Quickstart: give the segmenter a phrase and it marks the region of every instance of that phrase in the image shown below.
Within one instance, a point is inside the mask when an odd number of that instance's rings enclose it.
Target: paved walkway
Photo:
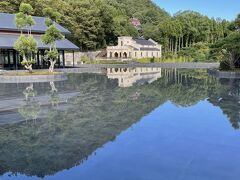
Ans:
[[[116,68],[133,67],[154,67],[171,68],[188,69],[214,69],[219,67],[219,63],[152,63],[146,64],[134,63],[132,64],[86,64],[80,65],[77,67],[84,68]]]
[[[146,64],[134,63],[132,64],[84,64],[77,66],[74,67],[76,68],[55,69],[58,71],[64,72],[67,73],[103,73],[102,68],[125,68],[144,67],[157,67],[166,68],[189,69],[216,69],[219,67],[219,63],[156,63]]]
[[[129,64],[84,64],[76,66],[74,67],[76,68],[54,69],[57,71],[69,73],[100,73],[102,72],[102,68],[126,68],[133,67],[131,68],[138,67],[155,67],[168,68],[187,69],[216,69],[219,67],[219,63],[154,63],[144,64],[136,63],[133,63]],[[34,71],[41,71],[43,70],[38,70],[34,69]],[[18,70],[19,72],[23,71],[27,71],[25,70]]]
[[[222,79],[226,78],[227,79],[240,79],[240,72],[236,71],[220,71],[216,69],[209,69],[208,72],[209,74],[217,78]]]

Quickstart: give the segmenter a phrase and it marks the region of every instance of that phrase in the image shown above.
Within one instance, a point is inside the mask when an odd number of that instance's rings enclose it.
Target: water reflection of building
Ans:
[[[108,68],[107,71],[107,77],[110,79],[117,79],[118,81],[119,87],[130,87],[134,85],[135,84],[140,84],[151,83],[155,81],[160,78],[161,78],[161,73],[162,69],[157,67],[150,68],[148,67],[138,67],[136,68]]]
[[[58,90],[55,86],[54,82],[50,82],[49,86],[48,83],[44,83],[45,87],[44,86],[45,92],[41,92],[39,96],[37,91],[34,87],[42,83],[21,84],[18,85],[22,87],[26,86],[22,93],[25,96],[19,96],[17,97],[9,95],[7,98],[0,97],[0,126],[7,124],[18,123],[25,121],[32,120],[42,119],[46,118],[49,110],[54,108],[58,110],[63,110],[69,107],[68,103],[67,105],[68,100],[78,95],[80,92],[68,92],[64,91],[58,92]],[[49,93],[48,86],[52,87]],[[57,82],[60,83],[62,82]]]
[[[90,155],[105,144],[113,140],[122,132],[136,123],[145,115],[166,102],[170,101],[179,106],[189,107],[208,97],[218,100],[215,104],[227,110],[231,110],[232,115],[237,115],[239,107],[234,96],[230,100],[228,93],[237,93],[240,88],[236,89],[237,84],[239,88],[239,82],[235,83],[230,92],[228,88],[228,81],[219,83],[216,79],[209,78],[202,73],[196,72],[189,72],[185,76],[185,71],[169,70],[162,70],[163,77],[156,81],[151,85],[129,88],[118,88],[116,81],[110,81],[105,75],[91,74],[80,74],[72,76],[68,81],[56,82],[55,85],[51,84],[51,95],[54,105],[58,102],[58,109],[49,108],[52,104],[48,93],[48,106],[41,106],[43,114],[39,114],[37,123],[33,126],[29,123],[18,123],[6,124],[0,128],[1,137],[0,142],[2,149],[0,156],[0,176],[8,172],[15,174],[24,174],[28,176],[33,176],[44,177],[47,175],[53,175],[60,171],[76,166],[83,162]],[[50,91],[49,83],[34,84],[34,88],[38,93],[36,97],[38,101],[45,99],[46,93]],[[62,98],[65,93],[69,102],[63,107],[55,93]],[[26,84],[19,84],[15,90],[17,93],[20,88],[19,96],[23,96],[22,91],[26,89]],[[143,95],[133,101],[132,98],[136,91]],[[5,91],[7,90],[11,92],[12,88],[10,84],[6,84]],[[13,118],[15,117],[7,115],[5,119]],[[225,99],[230,101],[219,104]],[[71,93],[79,93],[76,95],[71,97]],[[0,120],[4,118],[0,111]],[[0,92],[5,87],[0,85]],[[227,115],[230,111],[225,111]],[[16,94],[12,93],[12,96]]]

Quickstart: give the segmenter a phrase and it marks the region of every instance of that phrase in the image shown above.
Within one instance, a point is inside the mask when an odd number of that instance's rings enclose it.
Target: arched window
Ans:
[[[123,54],[123,58],[127,58],[127,53],[125,51]]]

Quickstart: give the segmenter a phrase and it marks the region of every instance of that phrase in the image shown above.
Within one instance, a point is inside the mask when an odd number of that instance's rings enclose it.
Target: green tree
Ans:
[[[49,72],[52,73],[54,72],[54,67],[57,61],[57,59],[59,55],[58,51],[56,47],[56,42],[60,40],[64,39],[64,37],[61,33],[57,28],[55,24],[55,22],[59,19],[61,15],[57,12],[55,11],[51,8],[47,8],[43,10],[44,15],[48,18],[45,19],[45,23],[48,28],[45,33],[41,38],[43,43],[49,46],[49,50],[46,50],[45,53],[45,60],[47,60],[50,64],[49,68]]]
[[[19,13],[16,14],[16,26],[21,30],[21,34],[18,39],[15,43],[14,48],[19,52],[23,59],[21,62],[22,65],[30,72],[32,72],[32,66],[35,62],[34,55],[37,51],[37,43],[31,33],[31,28],[35,23],[35,22],[32,17],[31,14],[33,10],[32,6],[30,4],[22,3],[21,4],[19,9]],[[27,35],[23,34],[23,29],[27,29],[28,33]]]
[[[238,15],[236,19],[229,27],[233,32],[231,32],[228,36],[224,38],[219,40],[211,46],[211,50],[210,54],[212,58],[219,59],[219,57],[220,57],[222,61],[221,64],[221,68],[232,69],[236,68],[240,68],[240,31],[239,33],[240,25],[240,15]]]
[[[239,64],[240,58],[240,32],[234,32],[225,38],[215,43],[212,47],[213,51],[221,52],[221,53],[224,57],[223,61],[221,62],[223,63],[230,66],[229,67],[230,69],[234,69],[236,67],[240,68],[240,62]]]
[[[43,16],[43,9],[49,7],[62,14],[62,18],[57,22],[69,29],[73,33],[67,37],[80,47],[82,51],[93,50],[104,48],[108,45],[113,45],[117,43],[117,36],[130,36],[137,37],[142,35],[146,38],[150,38],[162,44],[163,46],[163,52],[166,54],[174,54],[174,57],[182,48],[191,47],[196,43],[206,43],[210,45],[223,38],[228,36],[231,31],[236,30],[237,26],[237,21],[231,24],[230,31],[228,27],[230,23],[228,21],[220,19],[209,18],[193,11],[181,11],[172,16],[155,4],[150,0],[56,0],[52,1],[46,0],[23,0],[32,5],[34,15]],[[22,0],[10,0],[6,1],[0,2],[0,11],[4,12],[17,13],[17,8]],[[133,16],[139,19],[142,25],[142,29],[139,31],[131,25],[130,20]]]

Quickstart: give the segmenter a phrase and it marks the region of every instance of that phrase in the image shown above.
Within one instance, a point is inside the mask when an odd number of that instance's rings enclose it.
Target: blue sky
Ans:
[[[210,17],[219,17],[223,19],[232,20],[234,20],[238,13],[239,15],[240,13],[240,0],[152,0],[162,8],[173,15],[175,13],[180,10],[193,10],[199,12],[204,15],[206,15]]]

